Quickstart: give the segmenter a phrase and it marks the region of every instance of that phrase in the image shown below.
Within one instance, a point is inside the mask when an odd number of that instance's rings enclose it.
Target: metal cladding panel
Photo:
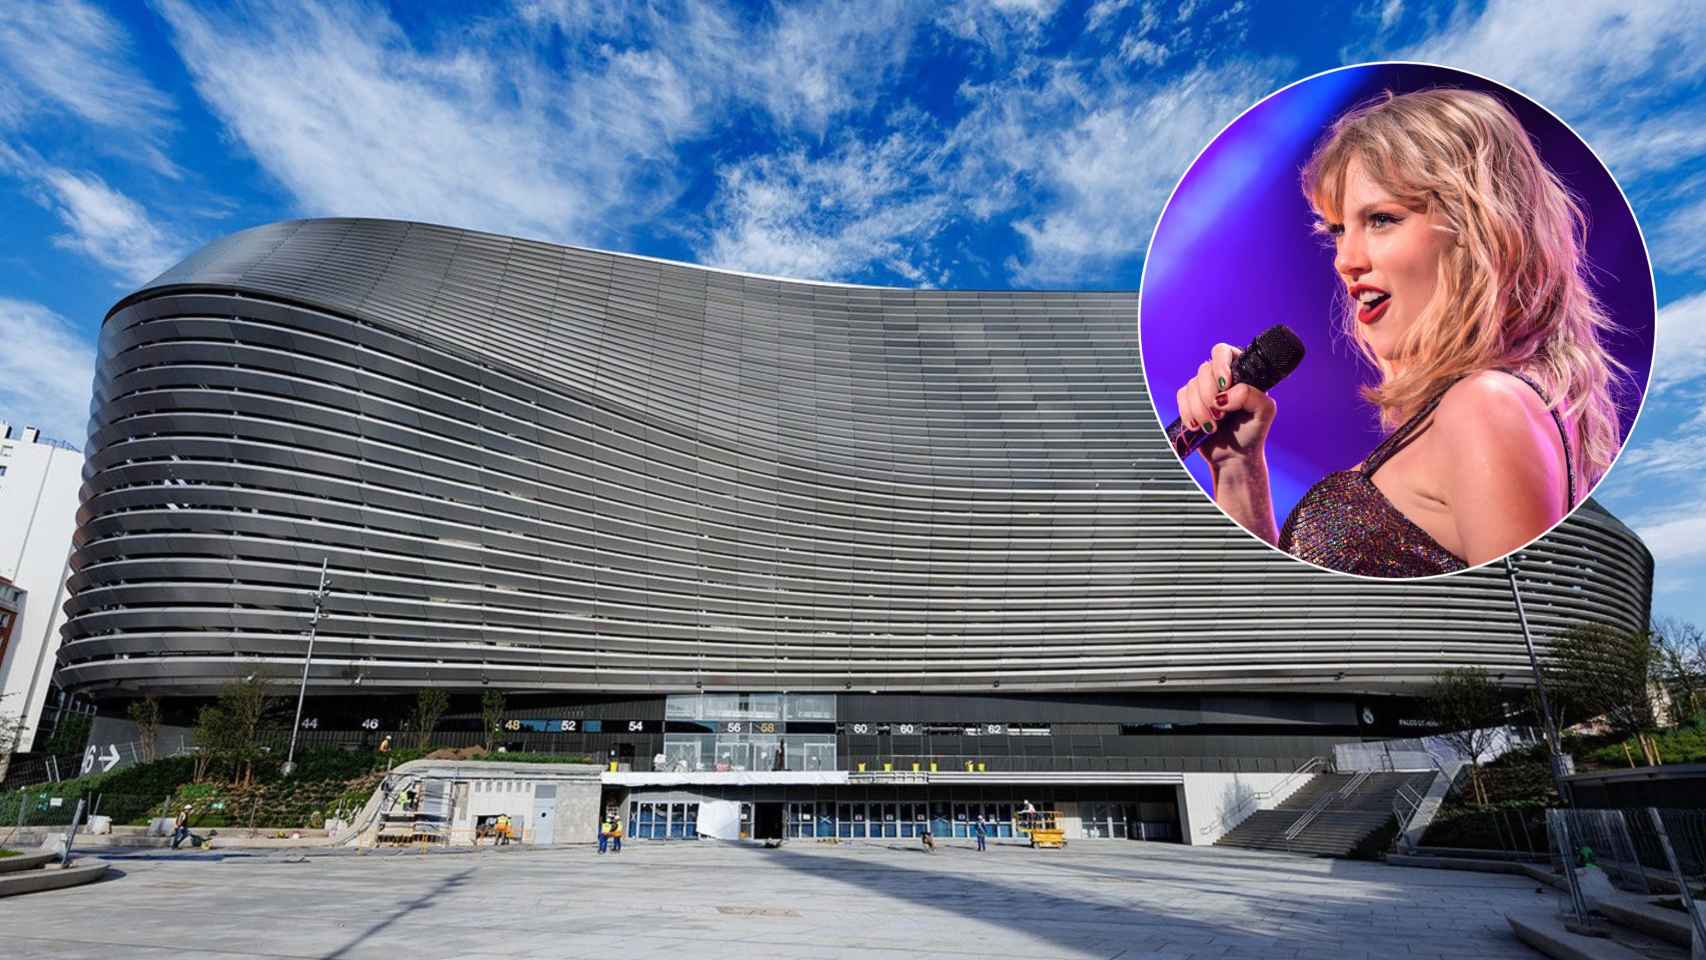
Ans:
[[[322,687],[472,686],[489,677],[521,689],[662,691],[704,688],[1015,692],[1228,689],[1404,691],[1448,666],[1478,665],[1520,683],[1527,667],[1506,580],[1496,568],[1415,584],[1360,581],[1312,570],[1247,537],[1201,496],[1166,447],[1140,381],[1135,293],[913,291],[776,280],[407,222],[312,220],[274,224],[219,239],[118,304],[104,323],[60,680],[73,689],[206,693],[254,669],[295,676],[321,559],[329,560],[334,584],[310,679]],[[1648,617],[1652,558],[1629,530],[1592,502],[1523,555],[1529,617],[1544,640],[1581,621],[1639,627]]]

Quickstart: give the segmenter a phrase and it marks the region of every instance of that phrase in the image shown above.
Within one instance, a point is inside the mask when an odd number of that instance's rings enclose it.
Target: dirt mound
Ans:
[[[440,760],[477,760],[486,758],[489,754],[483,746],[477,745],[463,748],[443,748],[435,750],[425,755],[423,759]]]

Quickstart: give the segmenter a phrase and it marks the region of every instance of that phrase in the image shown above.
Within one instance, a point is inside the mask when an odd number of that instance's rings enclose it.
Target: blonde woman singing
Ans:
[[[1324,477],[1305,494],[1281,528],[1273,516],[1264,445],[1278,413],[1273,399],[1247,385],[1227,386],[1237,348],[1222,343],[1176,395],[1185,424],[1212,432],[1199,451],[1209,461],[1216,503],[1251,532],[1306,561],[1343,572],[1384,578],[1443,574],[1496,559],[1530,542],[1564,517],[1611,464],[1621,441],[1612,387],[1625,370],[1600,343],[1610,324],[1584,279],[1582,212],[1554,174],[1545,167],[1517,119],[1493,96],[1450,88],[1386,97],[1340,117],[1304,168],[1303,188],[1334,248],[1347,336],[1377,373],[1377,383],[1362,390],[1391,432],[1358,466]]]

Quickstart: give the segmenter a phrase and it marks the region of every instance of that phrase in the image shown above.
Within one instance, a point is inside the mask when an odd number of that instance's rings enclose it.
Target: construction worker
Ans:
[[[512,831],[510,817],[505,813],[498,816],[495,829],[498,838],[497,845],[508,845],[512,839]]]
[[[599,827],[598,842],[598,854],[606,854],[608,847],[612,829],[613,831],[612,815],[608,814],[601,820]]]
[[[611,829],[610,836],[612,853],[621,853],[623,830],[622,823],[619,817],[613,815],[611,819]]]
[[[170,848],[176,850],[184,840],[190,839],[192,835],[189,826],[189,822],[192,812],[192,806],[185,805],[174,820],[174,830]]]

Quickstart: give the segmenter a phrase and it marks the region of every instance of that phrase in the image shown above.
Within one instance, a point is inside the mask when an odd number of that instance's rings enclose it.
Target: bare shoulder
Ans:
[[[1464,558],[1472,564],[1496,558],[1532,540],[1560,518],[1566,508],[1566,477],[1558,430],[1537,392],[1522,381],[1503,372],[1489,371],[1464,378],[1446,392],[1436,411],[1431,440],[1431,465],[1442,499],[1451,511]]]
[[[1548,450],[1557,444],[1556,432],[1547,409],[1536,391],[1518,378],[1499,371],[1483,371],[1464,378],[1449,388],[1440,401],[1434,416],[1436,431],[1444,446],[1463,454],[1483,451],[1517,455]]]

